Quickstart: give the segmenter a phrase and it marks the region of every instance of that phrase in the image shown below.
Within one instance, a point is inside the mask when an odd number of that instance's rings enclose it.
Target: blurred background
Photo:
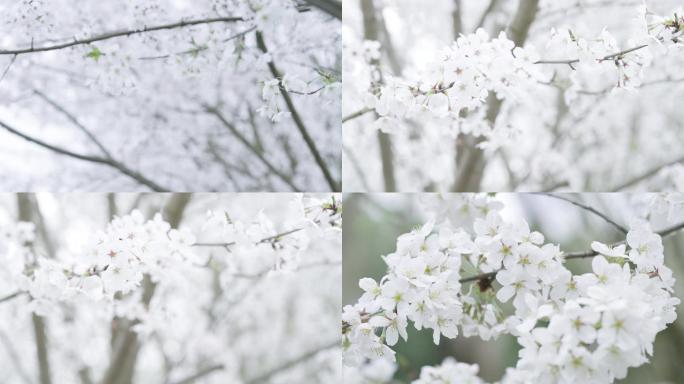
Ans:
[[[421,207],[418,194],[346,194],[343,230],[343,305],[354,304],[363,292],[358,286],[359,278],[370,277],[378,280],[386,273],[385,265],[380,256],[393,252],[396,248],[396,240],[398,236],[425,222],[429,216]],[[408,329],[408,343],[401,340],[395,347],[399,368],[396,378],[402,383],[416,378],[422,366],[439,364],[447,355],[463,362],[479,364],[481,377],[490,383],[500,379],[507,367],[515,365],[519,348],[514,337],[505,334],[496,340],[486,342],[476,337],[466,338],[460,335],[452,340],[443,338],[439,346],[433,344],[431,330],[416,331],[411,324]],[[506,204],[501,214],[505,217],[523,216],[532,228],[544,234],[546,242],[556,243],[566,252],[589,250],[591,241],[610,243],[625,240],[616,229],[588,211],[549,196],[533,194],[496,194],[497,198]],[[679,319],[666,330],[658,334],[651,363],[629,371],[627,378],[618,383],[684,383],[684,368],[681,363],[684,352],[684,323],[681,304],[677,311]],[[621,225],[626,226],[628,219],[642,210],[645,195],[617,194],[565,194],[563,196],[596,208]],[[681,298],[684,291],[684,259],[681,254],[684,249],[684,235],[680,232],[664,239],[666,263],[677,279],[675,295]],[[567,265],[575,274],[591,270],[591,261],[587,259],[569,261]],[[661,229],[669,225],[664,224],[653,229]]]

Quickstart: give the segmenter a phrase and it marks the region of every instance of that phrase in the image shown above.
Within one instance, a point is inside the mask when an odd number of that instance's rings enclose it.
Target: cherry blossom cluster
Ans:
[[[375,124],[383,131],[392,132],[396,130],[398,119],[425,118],[423,117],[460,119],[465,112],[473,111],[484,104],[489,93],[493,92],[501,99],[515,96],[522,82],[528,81],[539,72],[534,63],[540,58],[533,47],[518,48],[503,32],[493,39],[482,29],[478,29],[475,33],[459,37],[453,44],[440,53],[441,58],[424,71],[420,80],[411,83],[399,78],[387,78],[387,84],[379,88],[375,94],[369,94],[366,103],[368,107],[374,108],[381,117]]]
[[[236,274],[261,273],[272,271],[296,271],[299,265],[299,255],[306,250],[312,240],[324,236],[330,231],[339,232],[341,225],[341,202],[335,199],[305,198],[301,195],[290,203],[292,211],[299,214],[298,219],[285,222],[285,232],[279,232],[274,222],[262,212],[249,221],[234,220],[226,213],[210,212],[202,232],[207,235],[218,234],[222,242],[214,243],[196,244],[195,234],[186,228],[176,230],[157,213],[152,220],[146,220],[140,211],[114,218],[104,231],[97,231],[81,254],[62,259],[44,256],[34,248],[35,228],[32,223],[21,222],[4,233],[1,252],[3,263],[2,270],[18,289],[29,294],[35,311],[41,314],[47,314],[57,302],[87,297],[91,300],[113,302],[116,294],[127,294],[136,290],[142,285],[144,276],[148,275],[153,283],[169,277],[183,268],[202,268],[210,261],[201,248],[209,245],[226,249],[230,257],[225,258],[223,274],[227,278]]]
[[[396,251],[383,257],[389,272],[378,282],[369,278],[360,279],[359,285],[365,292],[356,305],[344,307],[343,327],[345,362],[349,366],[366,365],[368,360],[381,359],[392,361],[395,353],[391,348],[401,337],[406,341],[409,322],[418,330],[432,328],[434,343],[438,344],[441,336],[454,339],[460,332],[465,336],[477,335],[486,341],[506,332],[515,336],[522,347],[516,367],[509,369],[501,383],[575,383],[608,383],[626,376],[628,368],[643,365],[652,353],[656,335],[676,319],[675,308],[681,300],[673,296],[674,276],[664,264],[664,250],[661,236],[652,230],[649,222],[638,217],[632,220],[624,242],[612,246],[595,241],[591,244],[592,252],[580,257],[592,257],[592,272],[574,276],[565,266],[566,257],[558,245],[545,243],[543,234],[531,230],[523,219],[506,221],[496,207],[473,221],[472,226],[455,227],[448,218],[437,224],[432,221],[398,238]],[[446,361],[441,367],[424,368],[417,383],[440,383],[483,382],[476,379],[477,367]],[[510,314],[503,311],[510,300],[513,310]],[[467,195],[466,199],[483,199]]]
[[[531,43],[519,48],[502,32],[493,39],[482,29],[459,37],[453,44],[442,51],[437,59],[422,70],[417,78],[386,77],[383,84],[374,84],[365,98],[365,106],[375,110],[380,117],[373,125],[384,132],[393,133],[401,132],[403,119],[450,119],[450,123],[441,125],[445,134],[467,133],[495,140],[510,136],[495,132],[494,127],[483,119],[482,108],[490,94],[501,100],[519,101],[542,84],[561,86],[564,81],[554,72],[550,72],[544,65],[565,65],[571,69],[565,98],[569,102],[577,98],[579,92],[602,92],[615,88],[635,88],[641,85],[644,69],[651,65],[654,50],[662,46],[682,48],[682,11],[674,11],[667,17],[654,16],[642,5],[632,23],[632,37],[622,44],[606,28],[596,37],[577,36],[572,29],[552,29],[546,41],[544,52],[550,59],[544,61]]]

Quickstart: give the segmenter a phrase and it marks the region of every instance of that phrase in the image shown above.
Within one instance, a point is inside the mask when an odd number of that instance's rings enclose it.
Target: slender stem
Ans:
[[[635,51],[648,47],[648,44],[645,44],[637,46],[607,55],[597,60],[600,62],[613,59]],[[533,64],[560,64],[571,65],[579,62],[580,60],[578,57],[573,59],[569,59],[547,60],[539,60]]]
[[[629,231],[626,228],[618,224],[613,220],[606,215],[592,207],[584,204],[562,196],[554,194],[548,193],[532,193],[535,194],[545,196],[561,200],[569,203],[579,207],[599,217],[605,221],[613,226],[621,232],[625,234]]]
[[[82,39],[78,39],[65,43],[36,47],[32,46],[28,48],[16,49],[0,50],[0,55],[15,55],[56,50],[62,49],[79,45],[84,45],[103,40],[161,30],[173,29],[202,24],[207,24],[221,22],[226,23],[244,21],[245,19],[241,17],[218,17],[216,18],[211,18],[183,21],[155,26],[147,27],[147,26],[140,29],[123,30],[107,32]]]
[[[255,244],[261,244],[271,242],[280,239],[280,238],[300,231],[305,228],[296,228],[287,231],[258,240]],[[213,247],[227,247],[237,244],[234,242],[223,242],[213,243],[207,242],[205,243],[196,243],[192,246]]]

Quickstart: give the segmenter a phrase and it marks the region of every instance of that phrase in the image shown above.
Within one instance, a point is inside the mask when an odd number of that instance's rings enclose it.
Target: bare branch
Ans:
[[[108,159],[112,159],[111,155],[101,142],[97,139],[91,131],[78,121],[78,119],[71,113],[44,93],[37,89],[33,89],[34,93],[36,94],[54,108],[63,114],[70,121],[77,127],[93,142]]]
[[[13,299],[20,296],[26,292],[20,291],[18,291],[1,298],[0,299],[0,303],[1,303],[12,300]]]
[[[225,118],[217,108],[212,107],[205,105],[206,112],[213,114],[235,137],[257,157],[269,170],[289,186],[295,191],[299,191],[302,190],[295,185],[291,177],[287,175],[278,169],[265,157],[260,149],[252,143],[231,123]]]
[[[35,337],[36,351],[40,384],[51,384],[51,379],[50,366],[48,355],[48,344],[46,332],[46,326],[43,317],[33,313],[31,317]],[[33,222],[37,225],[40,224],[35,222],[34,217],[33,206],[30,195],[26,193],[17,193],[18,220],[26,222]]]
[[[309,360],[321,352],[334,348],[341,347],[341,340],[334,340],[334,341],[306,353],[298,357],[272,369],[260,375],[247,380],[245,380],[245,384],[258,384],[265,383],[274,376]]]
[[[37,47],[32,46],[28,48],[16,49],[0,50],[0,55],[15,55],[56,50],[62,49],[79,45],[84,45],[103,40],[155,31],[173,29],[196,25],[222,22],[227,23],[245,21],[243,17],[219,17],[215,18],[210,18],[184,21],[182,20],[174,23],[148,27],[147,26],[140,29],[123,30],[108,32],[82,39],[76,39],[66,43]]]
[[[584,204],[559,195],[548,193],[532,193],[539,195],[546,196],[564,201],[574,205],[583,209],[599,217],[608,223],[613,226],[621,232],[625,234],[629,231],[626,228],[618,224],[613,220],[603,213],[590,206]]]
[[[316,8],[337,19],[342,20],[342,6],[341,2],[334,0],[303,0],[307,3]]]
[[[300,231],[305,228],[295,228],[290,230],[258,240],[255,244],[259,244],[277,241],[278,240],[283,237]],[[236,244],[233,242],[221,242],[219,243],[195,243],[194,246],[209,247],[228,247]]]
[[[677,164],[684,163],[684,156],[674,160],[651,168],[647,170],[639,175],[612,188],[609,190],[616,192],[620,191],[635,185],[655,175],[663,169],[671,166]]]
[[[600,62],[617,58],[629,53],[648,47],[648,44],[644,44],[607,55],[597,60]],[[573,59],[569,59],[547,60],[539,60],[533,64],[561,64],[568,65],[572,67],[573,64],[579,63],[580,59],[578,57]]]
[[[333,178],[332,175],[318,149],[315,143],[311,137],[292,100],[288,92],[284,90],[281,90],[281,94],[291,114],[293,120],[306,144],[313,156],[316,163],[320,169],[332,191],[340,191],[340,188],[337,183]],[[268,53],[268,50],[266,46],[261,32],[257,31],[256,36],[258,48],[264,53]],[[272,60],[267,63],[273,77],[277,79],[282,79],[282,76],[280,72],[277,68],[273,60]]]
[[[169,190],[145,177],[140,173],[129,168],[121,162],[112,159],[96,156],[80,154],[48,143],[23,133],[0,120],[0,126],[9,132],[28,141],[50,150],[59,154],[81,160],[108,166],[117,170],[123,174],[148,187],[156,192],[163,192]]]
[[[217,365],[212,365],[205,368],[201,369],[197,372],[185,378],[175,382],[172,384],[192,384],[197,380],[214,372],[219,371],[224,369],[224,364],[215,364]]]

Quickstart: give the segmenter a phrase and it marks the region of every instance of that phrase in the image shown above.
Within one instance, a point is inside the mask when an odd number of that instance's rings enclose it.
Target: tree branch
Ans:
[[[288,92],[284,90],[281,90],[281,94],[301,135],[313,156],[324,177],[332,191],[340,191],[340,188],[334,179],[323,158],[317,148],[297,110]],[[268,50],[266,46],[261,32],[256,31],[257,47],[264,53],[268,53]],[[282,76],[272,59],[268,64],[269,69],[273,77],[277,79],[282,79]]]
[[[102,384],[130,384],[134,375],[138,355],[140,348],[140,343],[137,333],[132,329],[140,320],[134,320],[125,324],[124,328],[117,331],[123,333],[123,335],[115,338],[116,345],[109,365],[102,380]],[[173,193],[167,201],[163,209],[162,215],[172,228],[178,228],[184,213],[193,195],[189,193]],[[148,309],[156,289],[156,284],[150,279],[149,275],[145,275],[143,282],[143,289],[141,301],[146,310]]]
[[[329,15],[334,17],[342,21],[342,6],[341,2],[334,0],[304,0],[305,2]]]
[[[45,142],[41,140],[28,135],[21,132],[0,120],[0,126],[9,132],[25,140],[62,155],[85,161],[104,165],[117,170],[123,174],[133,179],[139,183],[148,187],[156,192],[163,192],[168,190],[144,176],[138,172],[131,169],[122,163],[113,159],[96,156],[80,154]]]
[[[17,49],[0,50],[0,55],[15,55],[56,50],[62,49],[79,45],[84,45],[99,41],[125,36],[127,36],[149,32],[163,30],[179,28],[196,25],[222,22],[226,23],[242,21],[246,21],[241,17],[219,17],[215,18],[210,18],[193,20],[181,21],[173,23],[149,27],[144,27],[140,29],[123,30],[107,32],[82,39],[75,39],[70,42],[58,44],[39,47],[33,47]]]
[[[195,383],[195,381],[201,378],[217,371],[223,370],[225,368],[223,364],[215,364],[217,365],[212,365],[205,368],[201,369],[197,372],[185,378],[175,382],[172,384],[190,384]]]
[[[538,195],[545,196],[553,198],[567,202],[583,209],[599,217],[617,229],[625,235],[628,231],[626,228],[618,224],[613,220],[606,215],[592,207],[576,201],[570,199],[563,196],[553,194],[549,193],[532,193]]]
[[[396,185],[392,139],[387,133],[377,130],[377,136],[382,168],[383,182],[384,191],[389,192],[396,191]],[[373,0],[362,0],[361,5],[363,17],[364,39],[374,41],[380,41],[378,14],[376,14],[375,5]],[[379,68],[380,64],[379,59],[374,59],[369,62],[374,72],[372,76],[378,84],[383,84],[383,79],[382,73]],[[373,113],[376,119],[379,117],[377,113]]]
[[[341,340],[334,340],[334,341],[306,353],[298,357],[272,369],[260,375],[247,380],[245,380],[245,384],[260,384],[265,383],[274,376],[280,373],[288,370],[314,357],[321,352],[338,347],[341,347]]]
[[[487,163],[482,149],[477,148],[484,138],[460,135],[456,145],[456,172],[451,190],[457,192],[472,192],[479,191]],[[511,39],[517,47],[523,47],[531,26],[537,14],[539,0],[520,0],[515,14],[509,28]],[[494,127],[504,101],[498,99],[493,93],[488,97],[486,120]]]
[[[345,116],[342,119],[342,123],[344,123],[350,120],[357,118],[366,114],[375,110],[371,108],[364,108]]]
[[[274,235],[258,240],[255,244],[261,244],[276,241],[283,237],[300,231],[305,228],[296,228]],[[237,244],[234,242],[224,242],[222,243],[196,243],[192,246],[211,247],[227,247]]]
[[[38,363],[39,384],[51,384],[50,364],[48,354],[47,343],[46,326],[43,318],[32,312],[31,318],[35,337],[36,351],[36,355]],[[30,195],[26,193],[17,194],[18,217],[20,221],[37,223],[35,222],[33,208]]]
[[[18,291],[1,298],[0,299],[0,303],[12,300],[13,299],[20,296],[26,292],[20,291]]]
[[[260,160],[269,170],[289,186],[294,191],[302,191],[293,182],[291,177],[285,174],[274,166],[263,154],[259,149],[259,148],[252,143],[231,123],[215,108],[205,105],[206,111],[214,115],[232,134]]]
[[[54,108],[60,112],[70,121],[77,127],[97,146],[105,157],[109,159],[113,159],[110,153],[98,139],[94,135],[91,131],[78,121],[78,120],[75,116],[38,89],[33,89],[34,93],[36,94]]]
[[[617,192],[635,185],[655,175],[664,168],[677,164],[684,162],[684,156],[666,163],[651,168],[639,175],[629,180],[610,189],[612,192]]]
[[[626,54],[648,47],[648,43],[631,48],[607,55],[597,60],[600,62],[620,57]],[[547,60],[539,60],[533,64],[561,64],[570,65],[572,69],[572,64],[579,63],[580,59],[576,58],[574,59],[569,59]]]
[[[567,260],[587,258],[593,257],[598,255],[598,252],[592,250],[587,251],[564,253],[563,259]],[[460,279],[459,282],[464,283],[478,281],[484,279],[490,279],[496,276],[500,269],[495,271],[472,276]],[[663,230],[655,233],[659,235],[663,238],[667,237],[683,229],[684,229],[684,223],[680,223]],[[625,241],[621,241],[610,245],[611,248],[625,243]]]

